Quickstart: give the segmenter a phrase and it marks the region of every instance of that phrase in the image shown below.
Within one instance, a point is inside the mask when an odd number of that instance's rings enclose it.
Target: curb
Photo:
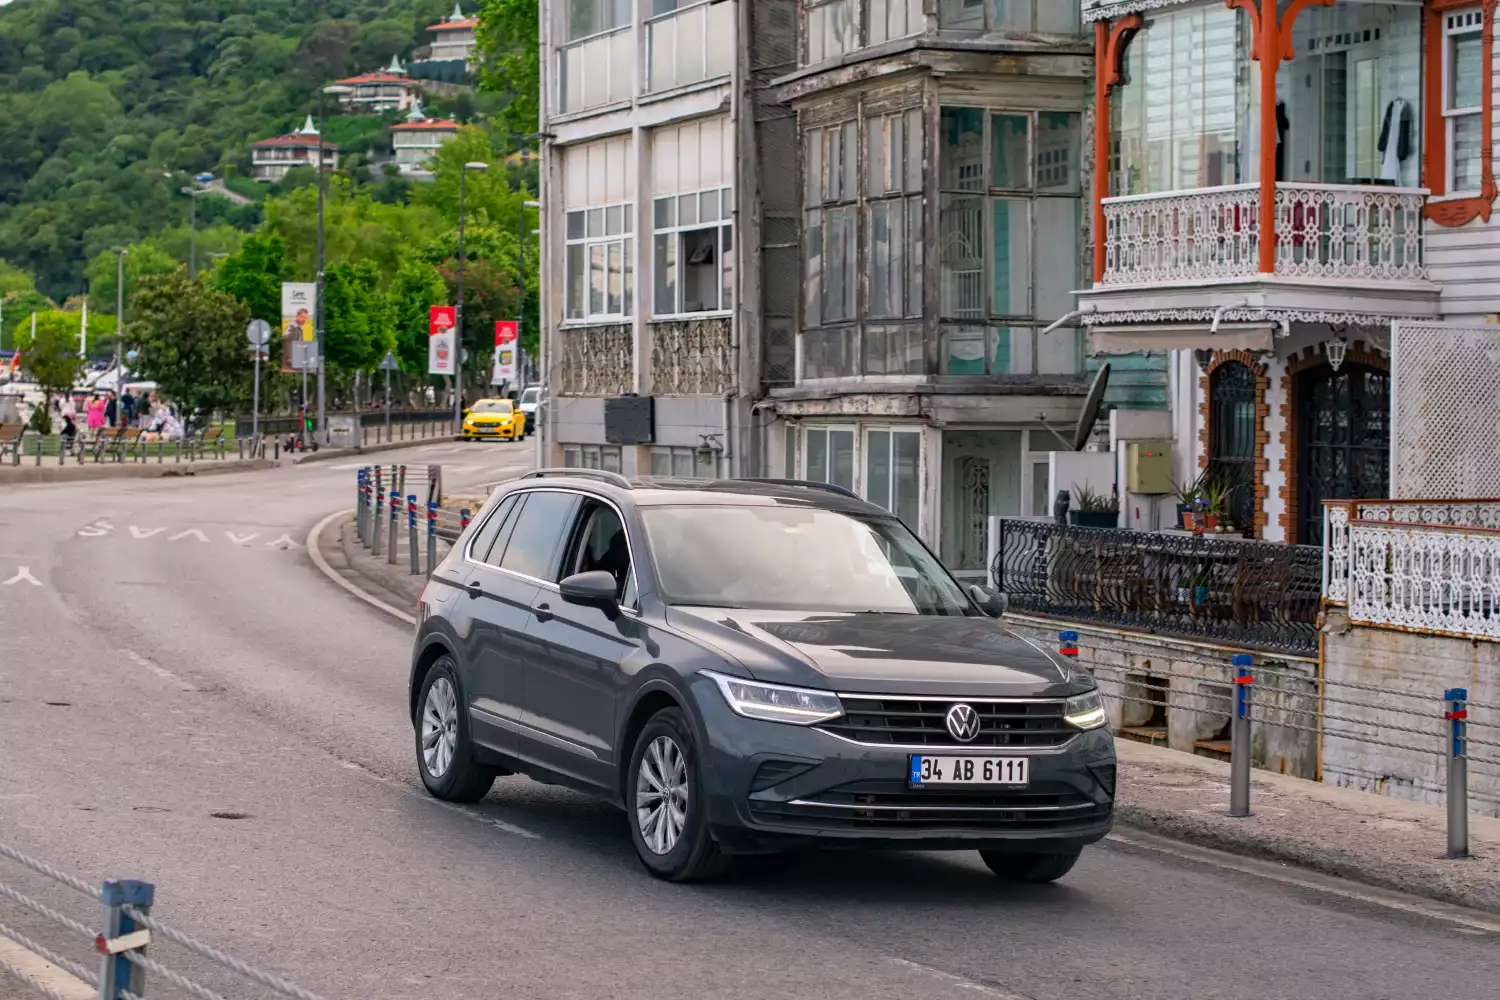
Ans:
[[[23,466],[0,469],[0,486],[96,481],[122,479],[141,479],[185,477],[259,471],[278,467],[278,463],[268,459],[233,460],[227,459],[222,461],[164,464],[137,463],[60,466]]]
[[[456,436],[448,435],[437,435],[429,437],[382,443],[372,445],[338,449],[321,449],[317,452],[305,452],[301,455],[292,457],[291,464],[306,464],[346,457],[373,454],[422,446],[428,444],[458,440]]]
[[[305,542],[307,550],[315,566],[330,580],[362,601],[409,625],[417,625],[415,617],[369,595],[337,573],[320,551],[319,545],[322,532],[331,524],[339,519],[353,516],[355,510],[347,509],[334,512],[317,523],[310,531]]]

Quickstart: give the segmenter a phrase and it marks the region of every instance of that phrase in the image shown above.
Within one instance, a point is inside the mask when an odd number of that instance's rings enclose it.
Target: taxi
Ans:
[[[480,399],[465,412],[461,428],[461,439],[466,440],[484,440],[488,439],[519,440],[525,435],[525,416],[509,398]]]

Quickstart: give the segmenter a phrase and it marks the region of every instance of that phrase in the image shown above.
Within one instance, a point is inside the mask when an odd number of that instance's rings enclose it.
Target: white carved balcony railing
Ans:
[[[558,333],[559,361],[557,373],[560,394],[568,396],[615,396],[634,391],[634,368],[633,329],[630,323],[560,329]]]
[[[734,5],[724,0],[709,0],[696,6],[676,10],[646,22],[648,53],[648,71],[647,90],[653,93],[685,86],[732,73],[735,31]]]
[[[1259,245],[1259,187],[1252,184],[1113,198],[1103,200],[1106,232],[1106,260],[1103,284],[1144,284],[1192,279],[1253,276],[1257,272]]]
[[[696,320],[653,323],[650,328],[653,393],[660,395],[724,394],[734,386],[731,350],[731,321],[727,318],[707,318]]]
[[[1292,183],[1278,183],[1276,193],[1276,271],[1278,275],[1376,280],[1419,280],[1427,277],[1423,260],[1422,213],[1428,191],[1421,189]]]
[[[558,48],[558,108],[560,113],[570,113],[627,100],[633,96],[633,80],[635,68],[634,32],[629,26],[570,43]]]
[[[1332,501],[1325,504],[1324,597],[1329,604],[1346,604],[1353,623],[1398,627],[1411,631],[1500,640],[1500,500],[1444,501],[1379,501]]]

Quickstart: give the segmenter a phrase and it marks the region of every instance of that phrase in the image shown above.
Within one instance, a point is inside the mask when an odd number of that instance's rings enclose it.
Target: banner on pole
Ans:
[[[431,306],[430,310],[429,331],[429,374],[451,376],[457,373],[458,353],[458,346],[455,326],[456,322],[456,309],[452,306]]]
[[[511,382],[516,379],[519,324],[516,320],[502,320],[496,322],[494,358],[491,384],[498,385]]]
[[[308,282],[283,282],[282,287],[283,372],[312,371],[317,369],[317,350],[315,318],[317,309],[317,284]]]

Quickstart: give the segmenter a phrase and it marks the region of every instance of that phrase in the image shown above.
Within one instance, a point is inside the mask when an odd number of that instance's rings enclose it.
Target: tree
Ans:
[[[329,367],[348,374],[374,369],[384,354],[394,343],[389,326],[387,300],[378,293],[379,275],[373,263],[362,261],[337,265],[327,270],[324,283],[324,323],[326,356]]]
[[[128,317],[135,292],[145,277],[171,274],[181,265],[152,241],[128,245],[125,260],[125,274],[127,309]],[[113,316],[117,305],[118,259],[114,252],[107,250],[95,256],[86,269],[91,307]]]
[[[12,295],[16,295],[36,291],[33,277],[28,273],[0,259],[0,301]]]
[[[183,268],[170,275],[146,277],[136,299],[135,314],[127,329],[140,353],[135,365],[142,377],[158,382],[163,395],[188,413],[208,414],[227,411],[251,397],[253,368],[244,333],[251,317],[247,306],[228,292],[210,286],[205,280],[191,282]]]
[[[50,407],[53,396],[70,392],[83,369],[84,360],[78,356],[79,338],[78,316],[50,310],[37,315],[34,335],[29,321],[20,336],[18,346],[22,354],[22,363],[43,390],[45,402],[33,412],[33,427],[41,433],[50,433]]]
[[[480,9],[477,38],[484,62],[480,84],[484,89],[507,96],[509,100],[499,116],[510,132],[527,135],[538,131],[541,79],[538,0],[484,0]]]
[[[421,261],[410,261],[402,266],[393,280],[387,296],[395,344],[394,348],[405,372],[423,375],[427,374],[430,307],[434,305],[445,305],[451,301],[446,283],[435,266]]]
[[[238,252],[223,260],[214,271],[210,280],[213,286],[234,296],[247,306],[253,318],[265,320],[279,329],[281,310],[281,285],[289,276],[284,242],[276,235],[252,235],[246,239]]]

